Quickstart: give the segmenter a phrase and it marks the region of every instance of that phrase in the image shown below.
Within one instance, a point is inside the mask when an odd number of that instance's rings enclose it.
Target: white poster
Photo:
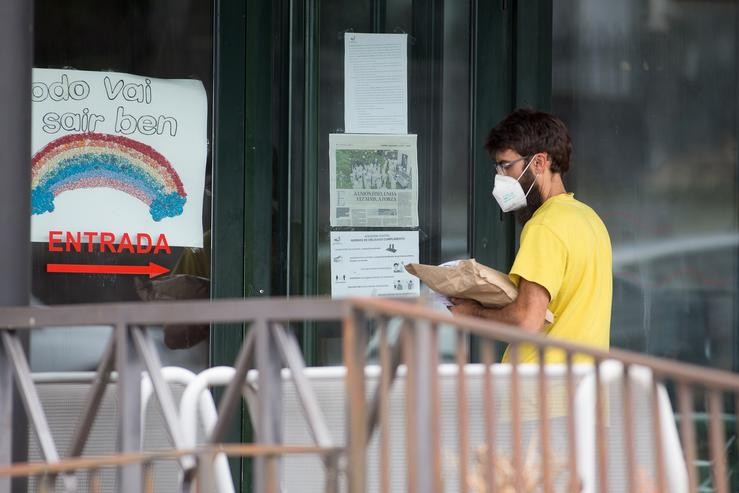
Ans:
[[[344,37],[345,43],[345,133],[368,133],[407,134],[408,95],[407,34],[379,34],[346,32]]]
[[[145,234],[155,238],[165,234],[169,246],[202,247],[202,214],[207,148],[207,97],[202,83],[197,80],[165,80],[121,73],[47,69],[34,69],[32,92],[32,241],[47,242],[51,231],[66,233],[96,232],[87,236],[94,243],[104,231],[118,239],[125,235]]]
[[[329,138],[331,226],[370,227],[418,227],[418,175],[416,135],[371,135],[331,134]]]
[[[404,266],[409,263],[417,263],[419,258],[419,237],[417,231],[333,231],[330,238],[331,248],[331,264],[332,296],[336,298],[351,296],[370,296],[411,297],[420,296],[419,278],[407,273]]]

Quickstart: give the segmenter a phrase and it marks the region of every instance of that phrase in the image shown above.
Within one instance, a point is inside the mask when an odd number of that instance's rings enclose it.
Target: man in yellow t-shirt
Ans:
[[[560,119],[548,113],[519,109],[510,114],[490,131],[484,147],[495,161],[496,176],[493,194],[504,212],[514,211],[523,227],[519,249],[509,275],[520,294],[512,304],[500,309],[485,308],[471,300],[454,298],[452,313],[476,316],[515,325],[526,331],[602,349],[609,347],[612,294],[612,256],[610,239],[605,225],[593,210],[566,191],[562,177],[569,169],[572,144],[566,127]],[[537,349],[523,345],[519,352],[519,362],[537,362]],[[549,350],[545,356],[546,362],[563,362],[563,352]],[[546,326],[544,317],[548,307],[554,315],[554,323]],[[588,360],[576,357],[575,361]]]

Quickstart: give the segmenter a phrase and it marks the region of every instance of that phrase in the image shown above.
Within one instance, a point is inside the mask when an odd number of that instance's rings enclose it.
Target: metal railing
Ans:
[[[710,467],[710,488],[718,493],[728,492],[734,444],[727,450],[723,414],[738,409],[739,375],[616,350],[600,351],[527,333],[504,325],[434,311],[417,303],[378,299],[278,299],[112,304],[0,309],[0,408],[9,410],[13,380],[19,389],[30,423],[39,439],[44,464],[8,464],[12,445],[11,422],[3,416],[0,432],[0,493],[11,492],[10,477],[38,476],[40,490],[52,488],[60,474],[63,487],[72,492],[78,488],[72,471],[91,470],[89,491],[99,491],[98,470],[116,467],[120,492],[149,491],[152,486],[150,463],[164,457],[177,460],[185,472],[183,490],[213,491],[211,459],[218,453],[254,457],[254,491],[280,491],[282,457],[294,453],[319,455],[324,465],[325,491],[366,492],[368,481],[368,451],[374,439],[378,450],[377,490],[394,492],[391,451],[403,449],[405,488],[409,492],[494,491],[610,491],[613,456],[623,457],[624,492],[696,491],[706,482],[695,465],[705,461]],[[172,393],[160,377],[161,364],[147,328],[170,324],[243,322],[250,326],[234,365],[234,378],[226,388],[218,408],[218,420],[206,446],[193,450],[184,447]],[[57,450],[17,335],[34,327],[104,325],[115,327],[99,366],[70,448],[63,456]],[[304,363],[289,325],[308,321],[341,322],[346,399],[345,442],[334,441],[310,381],[304,377]],[[440,436],[442,413],[438,337],[442,327],[454,331],[456,372],[454,389],[455,475],[444,474],[444,450],[452,446]],[[117,454],[105,457],[80,457],[114,367],[119,413]],[[172,451],[141,452],[140,388],[142,370],[147,370],[173,444]],[[286,444],[282,437],[283,366],[288,368],[315,445]],[[247,403],[256,437],[253,445],[229,445],[221,443],[243,398]],[[552,348],[562,352],[564,361],[558,374],[547,365],[529,366],[517,363],[523,345],[535,347],[540,359]],[[404,388],[404,436],[401,443],[391,431],[391,398],[402,377]],[[663,411],[668,389],[679,414],[680,464],[670,464],[675,452],[664,431],[675,424]],[[481,352],[480,388],[470,389],[469,336],[478,336]],[[496,379],[495,348],[498,343],[508,344],[511,359],[504,392]],[[375,388],[367,388],[367,347],[370,336],[378,341],[379,378]],[[480,396],[483,420],[477,446],[471,439],[471,398]],[[699,457],[696,413],[707,416],[708,457]],[[639,461],[645,441],[640,426],[648,414],[649,470]],[[587,378],[575,361],[587,356],[593,398],[588,397]],[[583,447],[593,445],[592,468],[583,467]],[[245,385],[251,369],[258,370],[256,390]],[[553,443],[553,426],[561,428],[565,442]],[[607,379],[613,360],[619,362],[616,381]],[[592,411],[592,424],[577,408],[583,404]],[[622,442],[616,452],[611,437],[616,429]],[[500,423],[510,435],[504,448]],[[524,449],[533,434],[537,446]],[[391,338],[392,327],[399,328],[398,339]],[[684,471],[684,484],[674,484]],[[539,458],[531,462],[532,449]],[[591,471],[591,483],[584,482]]]

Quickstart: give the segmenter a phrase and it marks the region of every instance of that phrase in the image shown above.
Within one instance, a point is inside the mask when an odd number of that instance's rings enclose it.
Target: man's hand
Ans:
[[[474,300],[462,298],[450,298],[450,300],[453,305],[447,308],[455,315],[464,315],[478,317],[483,317],[482,312],[484,308],[480,303]]]

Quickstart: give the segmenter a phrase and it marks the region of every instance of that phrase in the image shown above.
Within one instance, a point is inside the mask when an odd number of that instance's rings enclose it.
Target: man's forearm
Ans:
[[[530,316],[524,308],[513,302],[501,308],[489,308],[480,306],[477,315],[478,317],[518,327],[530,333],[539,333],[544,327],[543,318],[538,324],[536,318]]]

